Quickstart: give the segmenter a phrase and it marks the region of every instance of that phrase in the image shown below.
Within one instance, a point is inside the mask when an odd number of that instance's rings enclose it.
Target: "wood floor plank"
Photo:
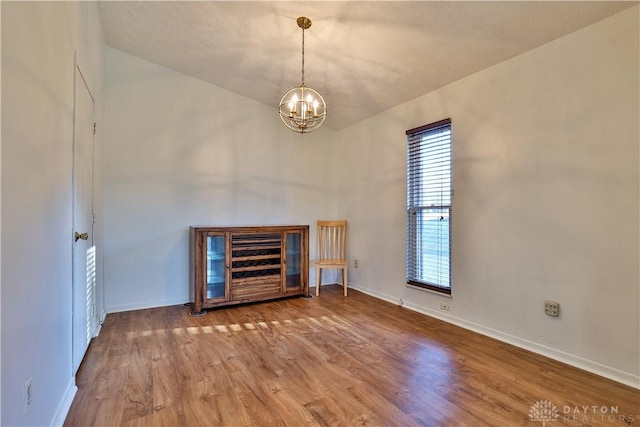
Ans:
[[[131,362],[129,366],[129,370],[124,392],[123,422],[128,422],[148,415],[153,412],[153,396],[151,362],[151,358],[150,351],[143,346],[137,341],[130,352]]]
[[[351,290],[348,297],[342,297],[342,287],[328,286],[319,298],[298,298],[210,310],[204,317],[189,317],[189,307],[181,306],[108,314],[100,335],[93,340],[77,376],[78,391],[65,422],[67,427],[109,426],[341,426],[539,426],[543,423],[530,419],[531,406],[540,401],[551,401],[558,409],[558,418],[552,425],[581,426],[640,425],[640,391],[532,353]]]

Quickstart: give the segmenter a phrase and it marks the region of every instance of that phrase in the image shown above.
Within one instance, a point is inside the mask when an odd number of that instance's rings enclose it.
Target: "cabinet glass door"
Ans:
[[[225,235],[207,235],[207,247],[206,278],[207,282],[206,299],[225,298],[225,277],[226,271],[225,248]]]
[[[286,285],[287,289],[301,288],[301,271],[302,267],[301,260],[301,253],[302,249],[301,244],[301,233],[297,232],[291,232],[286,234]]]

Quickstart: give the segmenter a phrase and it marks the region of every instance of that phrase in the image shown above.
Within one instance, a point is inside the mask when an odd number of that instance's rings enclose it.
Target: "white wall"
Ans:
[[[106,210],[106,249],[105,255],[106,305],[109,312],[183,303],[192,300],[189,278],[189,249],[188,228],[192,225],[217,225],[311,224],[311,242],[315,241],[315,222],[320,218],[334,218],[336,210],[334,166],[328,161],[335,133],[326,127],[305,136],[292,132],[279,122],[276,107],[265,105],[108,47],[106,72],[108,144],[106,154],[105,206]]]
[[[2,2],[2,129],[1,202],[2,212],[1,309],[2,413],[0,424],[4,426],[61,424],[71,402],[75,388],[71,365],[71,267],[73,100],[74,50],[77,54],[94,95],[100,100],[103,89],[102,77],[104,40],[95,2]],[[32,403],[27,413],[23,414],[23,388],[28,377],[32,377]],[[102,110],[98,103],[98,118]],[[103,143],[99,135],[96,144]]]
[[[639,323],[639,82],[638,5],[615,16],[426,95],[342,131],[338,135],[344,152],[341,182],[349,184],[339,196],[338,214],[350,220],[349,258],[359,258],[359,268],[349,271],[354,285],[367,292],[435,316],[639,387],[640,334]],[[454,186],[453,225],[452,299],[405,286],[406,148],[405,130],[447,118],[452,118]],[[561,318],[551,318],[542,313],[545,298],[561,303]],[[439,302],[450,301],[451,313],[439,311]]]
[[[2,151],[2,138],[0,134],[0,225],[2,224],[2,159],[1,155]],[[2,265],[1,261],[2,257],[1,251],[2,245],[1,243],[2,239],[2,227],[0,226],[0,309],[2,306]],[[0,350],[0,424],[2,420],[2,386],[1,388],[2,380],[2,353]],[[0,66],[0,100],[2,99],[1,68]],[[0,7],[0,30],[2,26],[2,7]],[[2,329],[2,317],[0,313],[0,332]],[[0,46],[2,41],[2,35],[0,31]],[[1,124],[2,120],[0,116],[0,132],[1,134]],[[1,339],[1,332],[0,333],[0,341]],[[0,49],[1,52],[1,46]]]

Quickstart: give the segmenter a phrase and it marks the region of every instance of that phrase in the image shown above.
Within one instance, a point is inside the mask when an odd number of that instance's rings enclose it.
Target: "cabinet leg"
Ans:
[[[193,317],[197,317],[202,316],[206,314],[206,310],[203,309],[202,304],[198,301],[196,299],[196,302],[192,304],[192,309],[189,314],[189,315]]]

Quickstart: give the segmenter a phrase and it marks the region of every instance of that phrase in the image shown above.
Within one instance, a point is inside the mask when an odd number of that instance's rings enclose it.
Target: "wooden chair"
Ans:
[[[317,256],[315,262],[316,296],[320,296],[319,295],[321,285],[322,269],[342,269],[342,281],[344,292],[344,296],[347,296],[347,288],[348,280],[346,252],[346,236],[347,220],[331,221],[327,221],[319,220],[317,226],[317,240],[318,244],[317,249]]]

